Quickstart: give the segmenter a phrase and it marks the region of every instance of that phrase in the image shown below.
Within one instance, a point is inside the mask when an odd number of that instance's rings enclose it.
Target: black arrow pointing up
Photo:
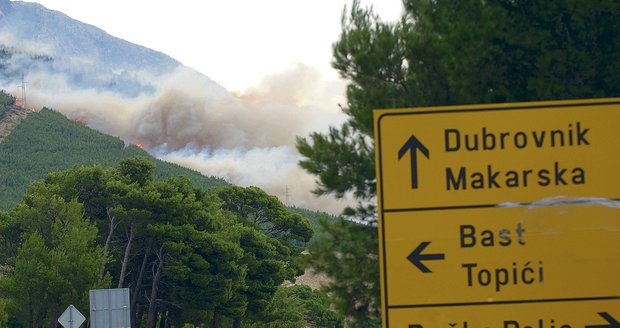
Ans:
[[[431,273],[431,270],[422,263],[422,261],[433,260],[445,260],[445,254],[421,254],[425,249],[431,242],[421,242],[421,244],[406,258],[421,271],[424,273]]]
[[[606,312],[599,312],[598,314],[602,317],[608,322],[607,324],[599,325],[591,325],[584,327],[587,328],[620,328],[620,322],[619,322],[609,314]]]
[[[429,151],[413,134],[399,151],[399,161],[408,151],[410,152],[411,166],[411,189],[418,189],[417,162],[417,149],[427,158],[429,158]]]

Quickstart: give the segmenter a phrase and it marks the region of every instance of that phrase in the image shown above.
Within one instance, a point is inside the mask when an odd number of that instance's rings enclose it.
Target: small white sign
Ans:
[[[81,324],[85,321],[86,318],[72,305],[70,305],[58,319],[58,322],[65,328],[79,328]]]

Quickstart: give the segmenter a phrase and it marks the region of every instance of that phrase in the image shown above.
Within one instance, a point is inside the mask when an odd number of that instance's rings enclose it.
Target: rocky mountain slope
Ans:
[[[0,144],[21,121],[23,119],[26,117],[28,112],[20,109],[16,107],[12,107],[4,112],[3,115],[0,115]]]

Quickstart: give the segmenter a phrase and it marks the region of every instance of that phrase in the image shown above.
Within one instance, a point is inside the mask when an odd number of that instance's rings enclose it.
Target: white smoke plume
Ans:
[[[74,87],[63,74],[38,72],[27,74],[29,104],[38,107],[46,106],[59,111],[73,119],[79,118],[92,128],[123,138],[127,143],[142,144],[156,157],[194,169],[206,175],[219,176],[236,185],[260,187],[291,205],[338,214],[346,203],[327,197],[316,198],[310,191],[315,188],[314,178],[298,167],[299,156],[294,145],[296,136],[305,136],[314,131],[326,131],[329,125],[339,125],[346,119],[337,106],[344,101],[344,81],[323,81],[319,72],[300,63],[277,75],[267,77],[260,85],[237,95],[232,95],[200,73],[183,66],[165,76],[149,76],[148,72],[131,73],[155,86],[155,91],[134,96],[122,95],[116,92]],[[19,95],[14,83],[1,87]]]
[[[94,26],[79,22],[59,12],[51,11],[36,3],[0,0],[0,87],[20,97],[19,81],[23,73],[27,82],[27,103],[31,106],[52,108],[73,119],[79,118],[90,127],[121,138],[127,143],[143,144],[149,152],[157,157],[193,168],[207,175],[220,176],[232,183],[244,186],[255,185],[293,205],[336,213],[342,209],[342,204],[328,197],[316,198],[310,191],[315,188],[313,178],[298,167],[299,155],[294,146],[296,136],[306,136],[313,131],[326,131],[329,125],[339,125],[346,119],[337,106],[344,101],[344,81],[325,81],[318,71],[300,64],[291,66],[288,70],[266,78],[257,86],[235,96],[205,76],[160,53],[111,36]]]

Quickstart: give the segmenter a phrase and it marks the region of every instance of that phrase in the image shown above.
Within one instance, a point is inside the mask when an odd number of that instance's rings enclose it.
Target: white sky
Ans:
[[[163,52],[210,77],[230,91],[242,91],[259,83],[263,77],[281,72],[293,64],[301,63],[318,69],[329,79],[337,77],[337,73],[330,67],[332,43],[338,39],[340,31],[340,19],[343,7],[351,4],[352,0],[179,0],[172,1],[133,0],[37,0],[48,8],[61,11],[75,19],[94,25],[117,37]],[[373,5],[377,13],[385,20],[396,20],[401,14],[401,0],[361,0],[362,5]]]

